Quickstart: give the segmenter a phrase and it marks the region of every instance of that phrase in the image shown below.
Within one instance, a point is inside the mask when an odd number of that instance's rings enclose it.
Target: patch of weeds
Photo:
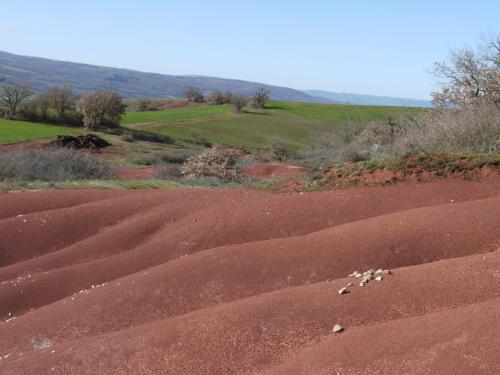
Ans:
[[[165,189],[182,187],[183,186],[179,183],[171,181],[155,180],[90,180],[68,181],[46,182],[48,181],[0,181],[0,191],[4,192],[13,191],[48,190],[83,189],[124,189],[128,190],[147,189]]]
[[[134,131],[129,135],[131,135],[133,140],[136,141],[142,141],[154,143],[169,144],[174,144],[175,140],[171,137],[169,136],[156,133],[147,132],[143,131]]]
[[[207,139],[201,136],[198,132],[194,131],[192,131],[191,134],[191,143],[198,145],[200,145],[206,147],[212,147],[212,143]]]
[[[170,164],[167,163],[160,165],[157,171],[153,176],[155,179],[166,180],[181,182],[182,177],[183,177],[180,166],[177,164]]]

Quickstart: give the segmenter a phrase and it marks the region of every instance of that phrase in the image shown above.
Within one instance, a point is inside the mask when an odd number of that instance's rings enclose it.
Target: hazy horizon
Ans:
[[[246,80],[304,90],[316,90],[407,98],[426,99],[435,87],[434,79],[429,72],[434,62],[446,59],[451,48],[460,48],[466,45],[474,46],[481,35],[494,30],[500,17],[500,4],[493,1],[462,2],[443,1],[438,4],[428,1],[411,4],[389,1],[373,3],[367,1],[351,4],[317,1],[306,4],[298,1],[278,1],[271,4],[261,1],[228,5],[220,0],[207,3],[197,1],[169,4],[158,1],[143,1],[139,5],[131,1],[110,1],[105,4],[93,0],[78,4],[54,0],[42,4],[31,0],[24,2],[22,11],[15,3],[3,4],[5,19],[0,22],[1,50],[15,54],[173,75],[199,75]]]

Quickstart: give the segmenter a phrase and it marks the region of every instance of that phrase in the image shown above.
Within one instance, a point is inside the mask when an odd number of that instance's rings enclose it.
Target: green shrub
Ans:
[[[131,142],[138,141],[142,141],[154,143],[170,144],[174,144],[175,140],[169,136],[156,133],[141,131],[132,131],[131,133],[125,134],[121,137],[123,141]]]

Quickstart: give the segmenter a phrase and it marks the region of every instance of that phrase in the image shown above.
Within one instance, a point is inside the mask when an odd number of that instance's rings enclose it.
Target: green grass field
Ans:
[[[309,147],[312,142],[319,137],[326,136],[339,130],[341,126],[349,124],[356,126],[373,121],[382,121],[389,117],[414,116],[421,110],[417,108],[361,106],[354,106],[319,104],[280,102],[270,101],[266,110],[250,111],[238,114],[233,112],[230,106],[205,106],[148,112],[137,112],[127,113],[122,121],[125,126],[131,127],[167,135],[179,140],[190,141],[195,133],[213,143],[242,147],[249,149],[262,148],[268,148],[273,138],[278,138],[291,149],[295,150]]]
[[[73,134],[78,132],[74,129],[66,127],[21,121],[8,120],[0,119],[0,144],[11,144],[24,142],[34,140],[54,137],[61,134]]]
[[[382,121],[388,117],[415,116],[421,109],[396,107],[354,106],[298,103],[269,101],[267,110],[250,110],[240,113],[234,113],[230,105],[216,106],[204,105],[158,111],[142,112],[127,112],[122,119],[123,126],[157,133],[170,136],[179,141],[191,142],[194,136],[203,138],[212,143],[245,148],[248,149],[269,148],[272,141],[277,138],[292,151],[307,148],[318,139],[340,131],[348,124],[354,127],[373,121]],[[67,127],[8,120],[0,120],[0,144],[18,143],[33,140],[53,137],[60,134],[73,134],[81,131]]]
[[[202,106],[180,108],[157,111],[135,112],[127,112],[123,117],[121,123],[125,125],[151,123],[160,121],[164,122],[169,121],[183,121],[201,118],[204,118],[223,115],[231,111],[231,107],[227,105],[219,106],[212,106],[204,105]]]
[[[399,117],[404,116],[411,117],[416,115],[422,109],[416,108],[395,107],[381,106],[350,106],[339,104],[315,104],[287,102],[278,102],[270,101],[268,106],[272,112],[279,113],[285,113],[330,125],[340,125],[349,123],[358,124],[365,124],[371,121],[382,121],[389,117]]]
[[[258,114],[254,113],[244,113],[242,114],[228,114],[224,119],[213,119],[209,118],[197,121],[169,123],[169,124],[160,123],[148,126],[142,129],[167,135],[177,139],[189,141],[193,138],[193,132],[212,143],[243,147],[249,149],[268,148],[273,138],[278,138],[292,149],[307,147],[314,135],[325,130],[323,127],[309,120],[281,114],[269,113]]]

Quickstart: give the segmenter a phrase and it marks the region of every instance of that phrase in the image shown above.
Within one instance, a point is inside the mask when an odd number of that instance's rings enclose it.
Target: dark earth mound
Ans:
[[[79,149],[99,149],[111,146],[111,144],[102,138],[96,135],[92,134],[88,134],[84,135],[77,136],[63,135],[59,135],[55,140],[50,142],[47,146],[54,147],[65,147]]]

